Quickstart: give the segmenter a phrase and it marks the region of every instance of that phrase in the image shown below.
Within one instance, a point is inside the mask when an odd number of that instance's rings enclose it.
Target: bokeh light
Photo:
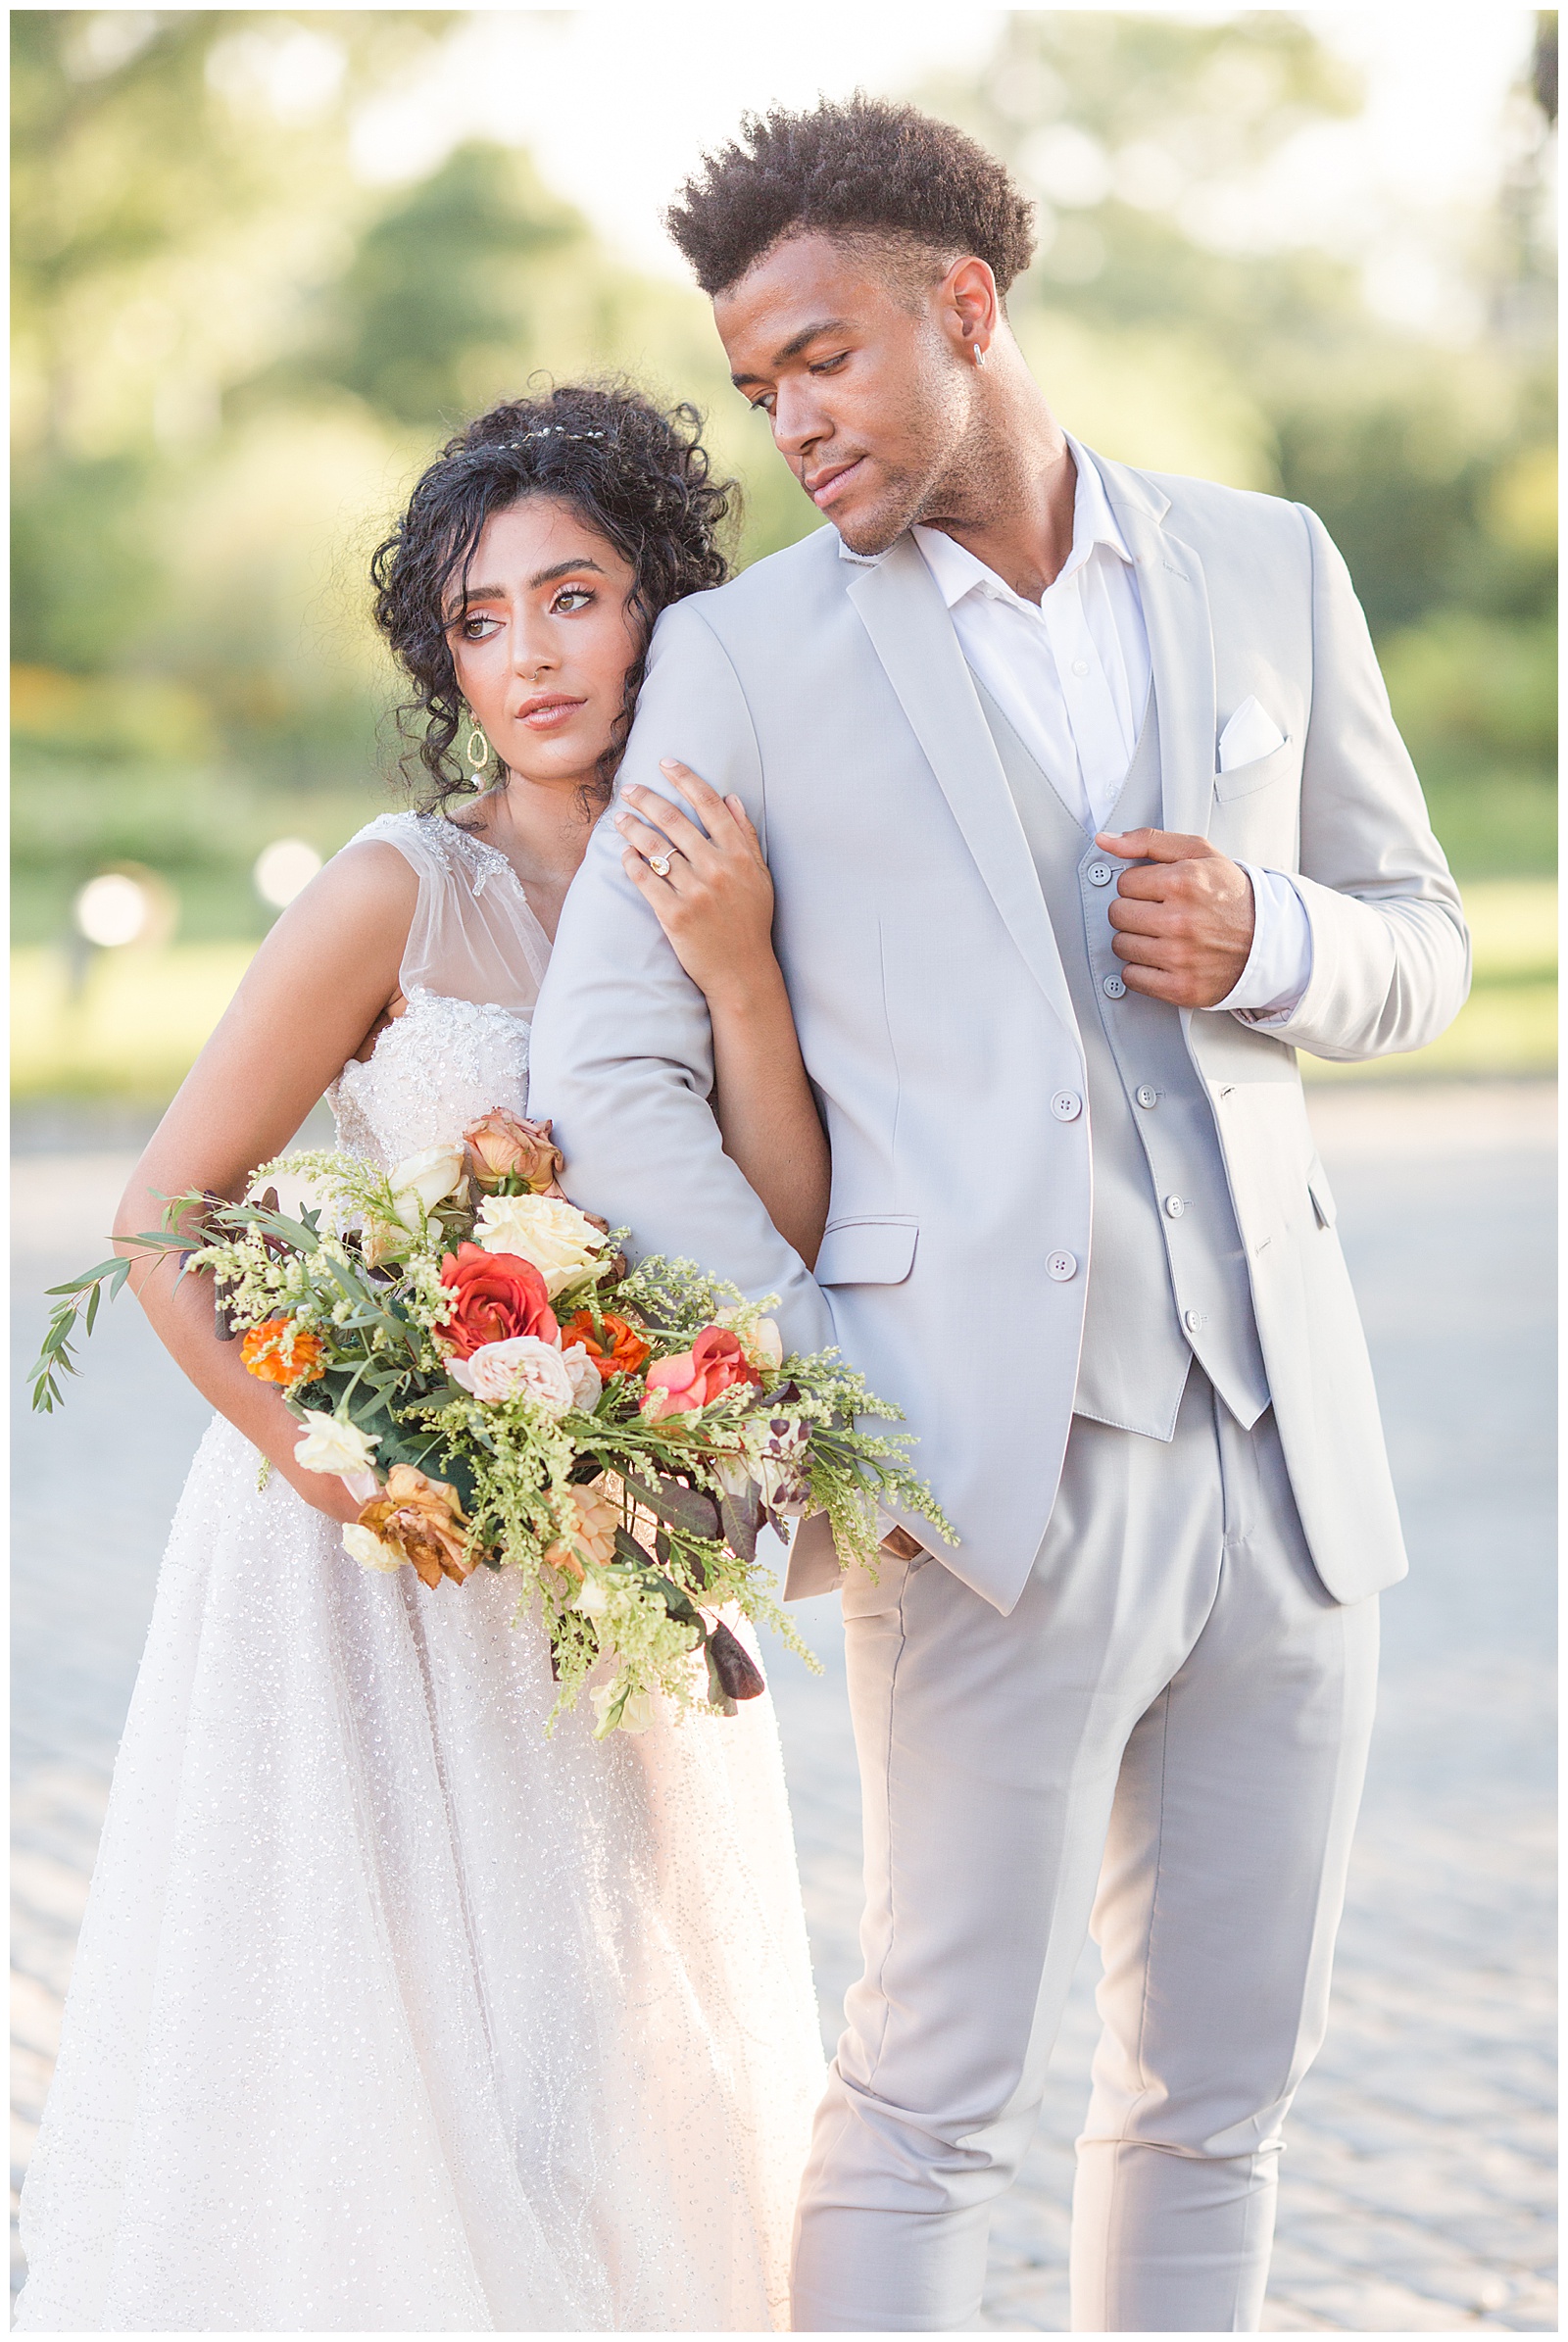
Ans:
[[[323,860],[318,850],[307,842],[296,838],[284,838],[270,844],[257,858],[253,873],[256,890],[264,901],[278,908],[287,907],[320,870]]]
[[[147,938],[155,920],[155,904],[151,893],[138,879],[125,872],[110,870],[95,877],[82,887],[74,901],[74,919],[81,934],[89,943],[102,948],[120,948]]]

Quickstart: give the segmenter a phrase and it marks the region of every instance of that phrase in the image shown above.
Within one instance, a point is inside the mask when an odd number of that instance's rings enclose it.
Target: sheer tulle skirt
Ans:
[[[364,1573],[344,1557],[334,1528],[278,1481],[259,1490],[255,1450],[220,1420],[204,1440],[175,1521],[117,1774],[49,2105],[23,2205],[30,2270],[18,2324],[37,2330],[761,2330],[785,2326],[788,2233],[822,2067],[771,1703],[594,1743],[583,1712],[543,1732],[555,1693],[540,1635],[513,1622],[513,1582],[481,1571],[463,1588]]]

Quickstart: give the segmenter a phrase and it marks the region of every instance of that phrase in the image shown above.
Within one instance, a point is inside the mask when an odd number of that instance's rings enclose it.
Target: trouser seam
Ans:
[[[877,2043],[867,2062],[867,2085],[874,2081],[884,2053],[891,2011],[885,1979],[896,1942],[893,1780],[892,1754],[895,1725],[894,1714],[898,1677],[907,1643],[904,1610],[909,1578],[907,1572],[900,1590],[897,1614],[900,1641],[889,1675],[883,1792],[887,1841],[887,1931],[876,1975],[876,1992],[880,2013]]]

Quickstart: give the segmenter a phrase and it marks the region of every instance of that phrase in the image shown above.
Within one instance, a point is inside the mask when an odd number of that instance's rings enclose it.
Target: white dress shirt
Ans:
[[[912,533],[949,609],[965,659],[1090,834],[1105,826],[1129,771],[1149,697],[1151,660],[1136,572],[1092,457],[1069,436],[1076,476],[1073,543],[1067,561],[1037,606],[1019,595],[965,547],[942,531],[917,524]],[[1219,1005],[1256,1024],[1285,1019],[1303,997],[1313,964],[1310,929],[1299,896],[1287,875],[1244,864],[1253,889],[1254,930],[1250,955],[1236,988]]]

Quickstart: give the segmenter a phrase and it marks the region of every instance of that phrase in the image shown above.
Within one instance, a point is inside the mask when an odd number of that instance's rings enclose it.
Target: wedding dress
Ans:
[[[206,1435],[178,1507],[119,1762],[47,2109],[22,2206],[30,2271],[17,2323],[31,2330],[764,2330],[787,2327],[786,2249],[822,2065],[775,1721],[768,1698],[595,1743],[586,1700],[545,1736],[555,1693],[544,1641],[504,1572],[436,1587],[360,1569],[338,1536],[219,1417]],[[439,817],[394,815],[360,833],[397,848],[418,874],[418,902],[401,975],[408,1007],[329,1093],[342,1144],[388,1166],[500,1105],[524,1106],[529,1016],[550,948],[506,858]]]

